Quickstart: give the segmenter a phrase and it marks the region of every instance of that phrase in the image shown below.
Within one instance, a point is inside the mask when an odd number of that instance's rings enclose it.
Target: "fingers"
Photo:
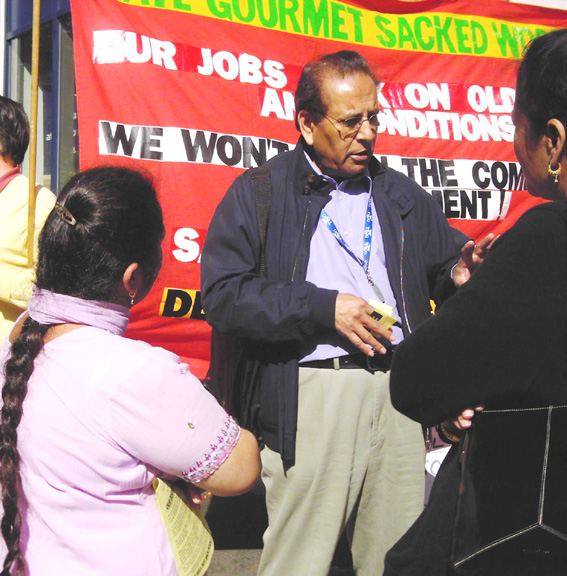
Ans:
[[[199,506],[203,502],[212,496],[211,492],[201,490],[196,488],[195,491],[191,491],[191,500],[195,506]]]
[[[481,239],[475,247],[475,252],[477,251],[486,254],[490,249],[496,238],[495,234],[491,233],[487,234],[482,240]]]
[[[461,258],[464,262],[468,262],[471,260],[476,247],[474,241],[470,240],[462,247],[461,252]]]
[[[484,406],[478,406],[474,409],[465,409],[456,419],[453,423],[458,430],[464,430],[470,428],[472,425],[472,423],[475,413],[484,409]]]
[[[376,338],[383,338],[394,342],[395,338],[391,330],[386,328],[370,315],[375,311],[365,300],[349,294],[338,294],[335,309],[335,326],[338,333],[346,337],[351,343],[368,356],[373,356],[375,351],[384,354],[387,350]]]
[[[481,263],[487,255],[496,239],[497,239],[496,234],[490,233],[481,240],[474,247],[473,256],[472,254],[473,259],[476,264]]]
[[[472,424],[472,419],[474,415],[474,410],[470,409],[467,409],[462,412],[462,414],[458,416],[455,425],[459,430],[463,430],[469,428]]]

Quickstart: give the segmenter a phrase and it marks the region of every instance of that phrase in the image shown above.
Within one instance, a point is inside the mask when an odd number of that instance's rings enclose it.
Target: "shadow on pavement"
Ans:
[[[265,488],[261,481],[250,492],[236,497],[212,497],[206,517],[212,533],[215,544],[215,549],[219,550],[228,549],[262,549],[262,537],[268,523],[265,502]]]

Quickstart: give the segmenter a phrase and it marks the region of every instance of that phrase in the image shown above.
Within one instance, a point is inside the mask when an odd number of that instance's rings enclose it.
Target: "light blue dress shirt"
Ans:
[[[333,289],[369,300],[380,300],[375,290],[368,280],[364,269],[337,240],[325,223],[320,218],[311,241],[306,280],[322,288]],[[344,180],[339,184],[328,175],[322,176],[336,187],[330,194],[330,199],[325,209],[343,238],[360,260],[363,256],[363,249],[366,214],[370,195],[372,191],[372,181],[367,171],[360,176]],[[383,295],[385,303],[393,307],[393,315],[399,322],[400,318],[388,277],[381,230],[374,203],[371,201],[372,217],[372,240],[369,265],[369,273]],[[361,352],[346,339],[336,333],[324,338],[318,337],[304,346],[302,362],[332,358]],[[401,328],[393,327],[397,345],[404,338]],[[321,175],[319,168],[308,158],[315,171]]]

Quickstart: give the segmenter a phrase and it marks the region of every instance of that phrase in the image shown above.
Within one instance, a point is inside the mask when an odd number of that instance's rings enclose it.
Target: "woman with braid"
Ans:
[[[260,474],[257,441],[231,419],[176,356],[162,349],[121,337],[127,326],[130,307],[147,295],[159,271],[164,230],[161,211],[151,182],[139,173],[122,167],[90,169],[73,177],[63,190],[41,233],[36,287],[28,308],[0,348],[0,384],[2,388],[0,443],[0,473],[2,513],[0,549],[1,575],[58,576],[173,576],[178,573],[151,485],[155,477],[180,478],[217,495],[236,495],[252,487]]]

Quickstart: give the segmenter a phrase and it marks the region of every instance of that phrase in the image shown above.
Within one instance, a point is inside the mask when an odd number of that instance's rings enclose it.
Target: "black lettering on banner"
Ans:
[[[160,146],[160,140],[152,137],[156,136],[159,137],[163,136],[163,128],[159,127],[142,127],[142,137],[141,152],[140,154],[142,159],[161,160],[163,156],[163,152],[151,149]]]
[[[125,126],[121,124],[117,124],[116,129],[114,134],[112,134],[110,123],[106,121],[101,121],[101,127],[107,148],[110,154],[117,154],[118,152],[119,145],[121,145],[125,156],[132,156],[134,147],[137,140],[140,127],[136,126],[131,126],[130,136],[126,137],[126,131]]]
[[[221,161],[225,164],[230,166],[234,166],[238,164],[242,157],[242,148],[237,138],[230,135],[224,135],[218,138],[217,152]]]
[[[243,159],[244,167],[248,168],[252,167],[251,159],[253,158],[256,166],[260,166],[266,162],[267,158],[267,147],[268,141],[264,139],[259,141],[259,148],[256,148],[252,139],[244,137],[243,142]]]
[[[490,184],[490,178],[486,178],[486,174],[490,172],[488,165],[484,162],[480,161],[474,164],[472,172],[472,176],[475,183],[479,188],[484,189],[488,188]]]
[[[100,154],[117,155],[146,160],[167,161],[185,161],[206,164],[216,164],[248,168],[255,165],[262,165],[272,157],[289,149],[290,145],[284,142],[260,137],[240,136],[173,127],[135,126],[115,123],[101,120],[99,124],[101,143],[107,149]],[[181,137],[185,158],[179,154],[179,137]]]
[[[458,198],[459,194],[458,190],[443,190],[444,204],[444,211],[447,218],[459,218],[460,214],[458,207]]]
[[[486,220],[489,218],[489,204],[493,194],[497,194],[500,196],[499,200],[500,212],[503,208],[506,194],[502,191],[472,190],[444,189],[442,190],[436,189],[428,191],[431,195],[439,204],[442,208],[447,218],[455,219]]]
[[[242,162],[244,169],[255,165],[260,166],[268,160],[268,150],[275,150],[276,154],[289,150],[289,144],[269,139],[258,139],[257,147],[252,137],[245,136],[240,139],[231,135],[219,135],[215,133],[209,133],[208,142],[205,131],[197,130],[193,138],[189,129],[180,129],[187,156],[188,162],[197,162],[200,152],[203,163],[212,163],[215,151],[223,164],[230,166],[234,166]]]
[[[419,176],[419,183],[424,187],[441,187],[458,186],[458,181],[455,176],[454,170],[455,166],[454,160],[448,160],[424,158],[415,158],[401,157],[401,163],[405,168],[409,177],[417,181]]]
[[[521,171],[518,163],[514,162],[505,163],[500,161],[494,162],[490,165],[482,161],[478,161],[473,165],[472,172],[472,177],[474,182],[479,188],[484,189],[491,187],[500,190],[525,190],[525,177]]]
[[[160,316],[164,317],[181,318],[199,320],[205,320],[205,315],[201,303],[201,294],[200,290],[191,290],[172,288],[165,288],[162,296],[162,300],[160,306]]]
[[[208,144],[205,138],[205,133],[200,130],[196,132],[194,143],[191,139],[191,135],[189,129],[181,129],[182,136],[187,156],[188,162],[196,162],[199,150],[201,152],[204,163],[211,163],[213,158],[217,137],[217,133],[210,133]]]
[[[508,163],[508,190],[525,190],[526,186],[525,177],[521,171],[519,163]]]
[[[126,126],[122,124],[117,124],[113,135],[109,121],[101,121],[101,128],[106,145],[109,154],[120,154],[119,149],[121,147],[125,156],[132,157],[139,137],[141,141],[140,159],[161,160],[163,156],[162,152],[155,149],[160,147],[161,142],[158,138],[163,136],[163,128],[159,127],[131,126],[129,136],[126,135]]]

